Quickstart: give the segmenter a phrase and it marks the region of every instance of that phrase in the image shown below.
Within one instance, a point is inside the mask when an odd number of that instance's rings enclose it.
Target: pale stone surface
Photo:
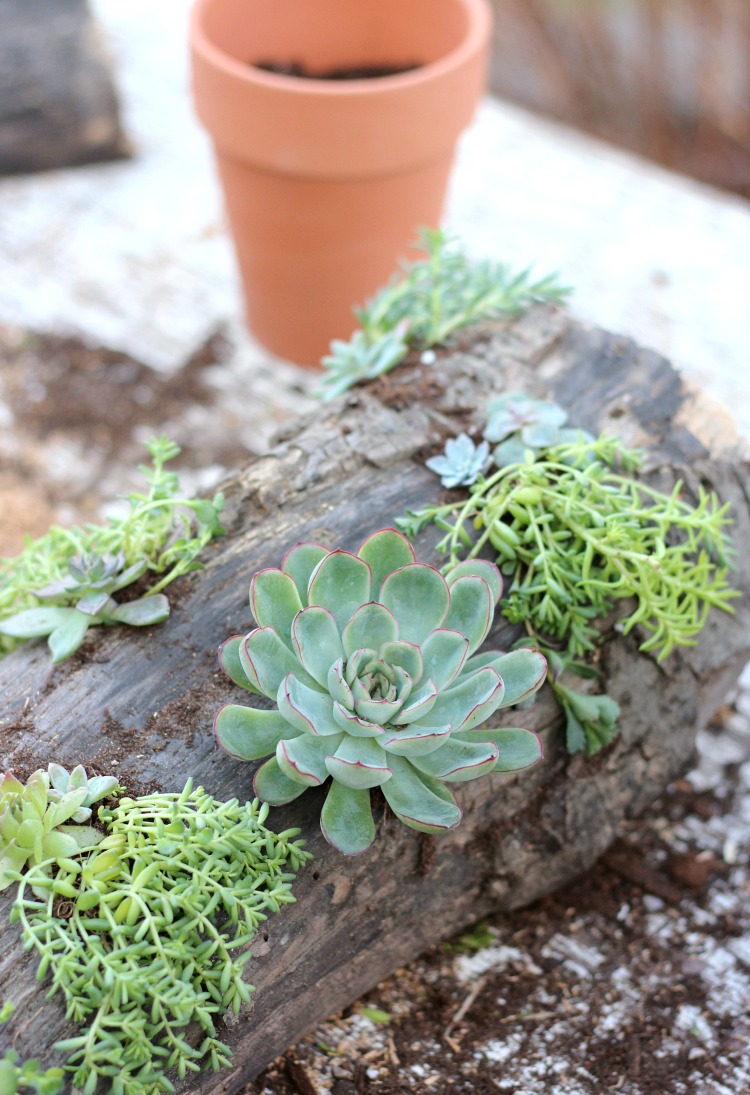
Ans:
[[[288,390],[294,381],[309,389],[310,375],[278,364],[242,330],[240,300],[208,143],[193,116],[188,90],[185,1],[95,0],[94,7],[107,32],[116,58],[127,127],[138,151],[134,161],[0,181],[0,322],[51,330],[67,329],[127,351],[159,369],[175,369],[218,324],[227,323],[238,354],[227,368],[234,382],[253,377],[253,398],[261,409],[268,402],[293,409],[310,405],[299,393]],[[750,309],[747,305],[750,204],[699,185],[500,102],[487,99],[462,143],[448,203],[448,221],[473,253],[544,271],[555,269],[575,290],[572,309],[587,321],[628,334],[668,355],[676,365],[732,408],[744,430],[750,429],[750,371],[747,367]]]

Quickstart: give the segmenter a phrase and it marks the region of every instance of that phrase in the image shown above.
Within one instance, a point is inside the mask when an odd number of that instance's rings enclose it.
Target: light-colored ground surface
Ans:
[[[208,142],[194,120],[187,91],[186,0],[96,0],[93,5],[106,29],[117,61],[128,129],[138,151],[133,162],[0,181],[0,322],[43,328],[69,327],[163,369],[176,368],[219,322],[228,323],[238,347],[230,374],[234,385],[242,381],[259,406],[284,407],[284,382],[297,372],[281,369],[242,332],[233,262],[223,223]],[[733,408],[745,431],[750,430],[750,306],[750,206],[495,101],[486,100],[462,143],[448,203],[448,221],[473,253],[558,272],[575,290],[573,309],[584,319],[630,335],[662,352]]]

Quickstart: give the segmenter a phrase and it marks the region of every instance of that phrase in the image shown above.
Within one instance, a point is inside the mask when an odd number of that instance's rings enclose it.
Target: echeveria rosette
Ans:
[[[492,771],[513,771],[534,764],[542,755],[538,736],[523,728],[486,729],[485,722],[498,708],[513,705],[536,691],[546,676],[546,661],[537,650],[475,654],[489,631],[503,584],[498,569],[489,562],[476,560],[458,565],[445,579],[436,568],[417,562],[410,540],[394,529],[384,529],[368,537],[355,554],[310,543],[299,543],[285,555],[280,569],[262,570],[251,579],[250,602],[258,627],[247,635],[230,638],[220,649],[220,664],[234,682],[277,703],[270,711],[236,704],[225,705],[214,719],[217,743],[233,757],[250,761],[274,755],[257,770],[253,786],[258,797],[274,806],[284,804],[333,777],[321,815],[322,832],[333,846],[350,856],[367,850],[375,838],[369,789],[379,786],[394,813],[406,824],[422,832],[441,833],[457,827],[463,814],[447,784],[470,780]]]

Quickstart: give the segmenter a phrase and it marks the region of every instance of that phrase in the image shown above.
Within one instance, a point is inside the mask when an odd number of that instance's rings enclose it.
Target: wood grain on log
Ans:
[[[205,571],[183,580],[169,621],[148,635],[126,629],[97,634],[73,660],[51,672],[44,645],[18,651],[0,665],[3,759],[22,776],[51,759],[116,772],[134,792],[148,784],[174,791],[191,774],[217,797],[251,797],[252,766],[235,762],[215,748],[211,733],[212,718],[221,703],[242,701],[242,694],[216,670],[216,648],[225,637],[252,627],[246,593],[252,572],[279,563],[285,550],[301,538],[352,548],[399,513],[436,497],[437,480],[415,457],[471,421],[479,423],[486,396],[515,389],[552,397],[568,409],[573,422],[591,430],[605,429],[648,449],[648,480],[667,488],[679,477],[690,491],[707,484],[733,505],[737,545],[750,540],[747,466],[732,438],[728,419],[711,452],[700,438],[714,435],[718,413],[688,389],[665,360],[625,339],[577,325],[565,313],[539,308],[515,323],[476,329],[429,369],[407,365],[289,429],[279,446],[232,481],[227,490],[227,537],[212,546]],[[458,830],[440,839],[422,837],[380,811],[378,841],[367,855],[348,861],[326,845],[317,826],[321,796],[313,790],[270,816],[275,828],[300,825],[316,858],[296,880],[297,903],[270,920],[257,942],[248,975],[258,989],[252,1005],[227,1032],[236,1068],[225,1076],[202,1074],[190,1081],[189,1092],[238,1092],[262,1067],[327,1015],[337,1011],[419,952],[495,909],[518,909],[587,869],[615,838],[621,821],[643,809],[690,762],[695,734],[726,694],[750,655],[750,610],[744,597],[732,616],[714,612],[696,647],[673,654],[662,666],[638,652],[637,636],[607,636],[599,659],[606,687],[622,706],[621,736],[593,760],[565,755],[560,714],[545,688],[532,708],[504,720],[537,729],[545,743],[545,760],[529,772],[458,785],[466,816]],[[0,977],[29,1021],[17,1045],[38,1057],[66,1030],[58,1001],[42,1002],[30,958],[22,956],[17,929],[7,927],[8,895],[0,906]],[[518,632],[498,618],[489,643],[508,648]],[[750,586],[750,561],[740,552],[734,582],[745,594]],[[434,561],[435,530],[426,530],[417,545],[420,558]]]
[[[97,26],[90,13],[87,0],[0,0],[0,173],[26,172],[123,157],[131,151],[120,126],[118,103],[110,72],[110,63]]]

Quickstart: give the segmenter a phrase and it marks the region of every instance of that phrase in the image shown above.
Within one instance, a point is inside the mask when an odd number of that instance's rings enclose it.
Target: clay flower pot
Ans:
[[[388,280],[415,240],[418,226],[437,227],[457,138],[468,123],[484,87],[491,18],[486,0],[196,0],[191,23],[193,85],[197,114],[212,136],[245,292],[248,324],[258,339],[276,354],[303,364],[317,363],[334,337],[347,338],[355,324],[351,309]],[[278,61],[297,63],[312,74],[362,66],[420,67],[393,75],[345,80],[315,79],[271,73],[253,65]]]

